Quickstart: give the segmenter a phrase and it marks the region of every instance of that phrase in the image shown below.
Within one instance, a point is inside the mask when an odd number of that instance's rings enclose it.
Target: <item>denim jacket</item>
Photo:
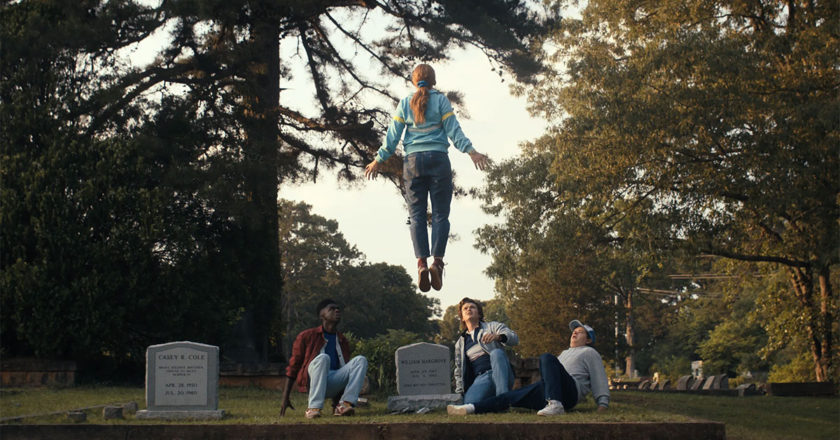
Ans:
[[[485,352],[489,353],[496,349],[503,349],[504,346],[513,346],[518,345],[519,340],[518,335],[504,324],[496,321],[489,322],[480,322],[480,330],[478,331],[477,342]],[[471,369],[467,364],[468,360],[465,351],[465,335],[466,331],[463,331],[456,342],[454,356],[455,362],[454,371],[455,385],[455,392],[463,394],[472,384],[474,380]],[[505,335],[507,340],[504,344],[496,341],[486,344],[481,341],[481,337],[486,333]]]
[[[410,102],[412,95],[407,96],[401,100],[390,123],[384,143],[377,153],[376,158],[377,162],[385,162],[394,152],[401,138],[406,155],[413,153],[425,151],[432,151],[447,152],[450,138],[457,149],[465,153],[469,153],[474,150],[471,142],[464,134],[455,116],[451,104],[445,95],[432,88],[425,114],[426,121],[422,124],[416,124]]]

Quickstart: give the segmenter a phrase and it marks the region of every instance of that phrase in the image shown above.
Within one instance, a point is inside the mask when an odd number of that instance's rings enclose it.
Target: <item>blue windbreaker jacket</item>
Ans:
[[[404,150],[406,155],[418,152],[429,151],[447,152],[450,138],[457,149],[465,153],[469,153],[474,150],[471,142],[464,134],[454,114],[451,104],[445,95],[432,88],[425,114],[426,122],[417,126],[414,122],[414,116],[410,106],[410,101],[413,94],[402,99],[390,123],[384,143],[377,153],[376,161],[385,162],[394,152],[401,138]]]

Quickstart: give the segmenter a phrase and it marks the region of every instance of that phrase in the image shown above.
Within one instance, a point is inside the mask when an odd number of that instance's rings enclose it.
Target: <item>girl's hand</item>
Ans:
[[[382,165],[378,161],[374,160],[366,166],[365,171],[365,177],[372,180],[376,178]]]
[[[469,153],[469,154],[474,164],[476,169],[484,171],[491,163],[489,157],[474,150]]]

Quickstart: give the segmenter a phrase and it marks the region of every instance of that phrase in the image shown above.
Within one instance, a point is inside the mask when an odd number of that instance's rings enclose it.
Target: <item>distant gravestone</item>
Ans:
[[[648,390],[651,386],[651,381],[649,380],[644,380],[639,384],[638,389],[639,390]]]
[[[676,390],[681,391],[685,391],[689,390],[694,381],[694,377],[691,375],[686,375],[679,378],[676,386]]]
[[[123,412],[123,406],[105,406],[103,409],[103,417],[105,420],[116,419],[124,419]]]
[[[714,376],[715,380],[714,381],[712,390],[713,389],[729,389],[728,382],[728,376],[725,374],[720,374],[722,375],[718,375]]]
[[[751,383],[747,383],[749,384],[742,384],[740,385],[736,388],[738,392],[739,397],[743,397],[747,395],[750,395],[757,394],[755,385]]]
[[[690,389],[692,391],[697,391],[701,389],[704,384],[705,380],[702,376],[694,379],[693,383],[691,384]]]
[[[218,409],[219,348],[215,346],[191,342],[173,342],[148,347],[146,357],[146,409],[137,412],[135,417],[145,419],[221,419],[225,412]]]
[[[658,390],[666,390],[670,389],[670,380],[668,379],[664,379],[658,384],[657,389]]]
[[[85,412],[80,410],[76,410],[78,411],[69,411],[67,414],[68,419],[73,422],[75,423],[79,423],[84,422],[87,420],[87,416]]]
[[[710,377],[706,378],[703,384],[702,389],[705,390],[709,390],[713,389],[713,387],[716,376],[708,376]]]
[[[449,349],[442,345],[426,343],[417,343],[401,347],[395,351],[395,358],[398,396],[390,396],[388,400],[388,410],[394,412],[404,412],[443,407],[447,405],[460,402],[461,398],[460,394],[451,394],[450,355]]]

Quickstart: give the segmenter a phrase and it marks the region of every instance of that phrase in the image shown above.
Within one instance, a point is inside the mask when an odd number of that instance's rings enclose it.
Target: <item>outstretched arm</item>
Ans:
[[[483,171],[492,163],[488,156],[480,153],[473,149],[473,150],[468,153],[473,162],[476,168]]]
[[[290,394],[292,386],[295,380],[287,376],[286,377],[286,381],[285,385],[282,399],[280,412],[280,416],[284,416],[286,411],[287,407],[294,410],[294,408],[290,401]]]
[[[375,159],[367,165],[365,169],[365,177],[372,180],[376,178],[382,167],[382,163]]]

